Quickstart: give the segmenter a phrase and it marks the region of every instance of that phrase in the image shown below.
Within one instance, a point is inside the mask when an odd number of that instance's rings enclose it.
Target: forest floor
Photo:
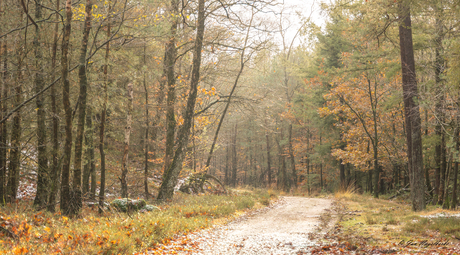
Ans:
[[[155,250],[151,250],[147,254],[191,254],[210,254],[214,255],[223,254],[302,254],[306,253],[313,247],[318,245],[316,241],[312,241],[311,235],[319,229],[325,230],[334,225],[332,220],[327,224],[319,218],[331,211],[332,200],[328,199],[297,197],[282,197],[274,205],[255,211],[249,213],[228,224],[214,228],[191,233],[176,240]],[[182,248],[177,249],[178,245]]]
[[[297,196],[279,196],[277,191],[254,189],[234,189],[227,195],[190,195],[177,193],[172,201],[163,204],[153,200],[147,201],[157,206],[158,210],[122,213],[115,210],[106,210],[103,215],[99,215],[96,208],[85,206],[78,217],[71,218],[55,213],[33,210],[32,201],[22,201],[2,207],[0,211],[0,254],[205,254],[460,254],[460,215],[459,211],[445,210],[436,205],[430,205],[422,212],[412,212],[407,196],[394,199],[376,199],[369,195],[344,192],[320,198]]]
[[[280,197],[277,203],[262,209],[250,211],[246,214],[227,224],[208,229],[201,230],[183,235],[144,254],[286,254],[460,254],[460,218],[458,212],[443,210],[436,206],[429,206],[424,212],[411,212],[408,200],[392,201],[381,199],[375,199],[368,195],[346,194],[336,194],[334,198]]]

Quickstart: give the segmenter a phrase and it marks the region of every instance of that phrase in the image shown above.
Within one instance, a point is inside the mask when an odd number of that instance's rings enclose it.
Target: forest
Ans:
[[[66,218],[81,217],[83,207],[94,206],[102,215],[108,203],[117,198],[170,202],[179,192],[197,194],[204,193],[225,194],[229,188],[247,187],[313,196],[332,193],[352,187],[358,193],[387,198],[407,195],[413,211],[423,211],[429,205],[437,205],[445,209],[456,209],[459,203],[460,121],[460,45],[457,34],[459,24],[460,6],[456,1],[361,0],[306,1],[248,0],[0,0],[0,208],[30,201],[35,211],[58,212]],[[2,224],[3,235],[17,235]]]

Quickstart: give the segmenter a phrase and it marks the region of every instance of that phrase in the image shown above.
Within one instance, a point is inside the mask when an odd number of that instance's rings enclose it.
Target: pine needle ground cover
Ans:
[[[347,192],[337,193],[335,206],[338,221],[334,229],[327,233],[325,237],[325,244],[314,251],[320,254],[338,254],[349,253],[360,254],[364,253],[381,254],[460,254],[460,213],[453,211],[443,210],[438,206],[429,205],[426,211],[420,212],[412,212],[410,203],[404,200],[393,201],[382,199],[376,199],[369,195],[360,195]]]
[[[161,209],[148,212],[137,212],[125,213],[112,210],[101,216],[97,213],[97,209],[85,207],[78,218],[69,218],[62,216],[58,213],[40,212],[34,211],[30,203],[23,202],[5,206],[0,213],[0,254],[130,254],[148,249],[153,249],[160,244],[168,242],[177,236],[215,225],[225,223],[247,210],[264,207],[267,199],[274,199],[275,195],[263,190],[247,191],[233,192],[229,195],[205,195],[197,196],[181,194],[177,194],[172,202],[153,204]]]

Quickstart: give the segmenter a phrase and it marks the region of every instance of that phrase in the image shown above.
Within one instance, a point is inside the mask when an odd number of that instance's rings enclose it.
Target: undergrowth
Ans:
[[[336,192],[335,197],[338,205],[337,210],[339,221],[336,229],[340,229],[332,237],[342,243],[350,244],[353,247],[358,247],[364,251],[366,247],[378,247],[384,251],[400,251],[406,249],[437,249],[442,247],[421,245],[422,241],[433,244],[437,242],[449,243],[448,247],[458,247],[460,238],[460,217],[449,217],[449,215],[456,212],[443,210],[438,206],[428,205],[426,210],[422,212],[412,212],[409,201],[393,201],[382,199],[377,199],[368,194],[361,195],[356,193],[352,187]]]
[[[257,190],[253,192],[234,192],[230,195],[208,195],[196,196],[177,193],[172,202],[156,204],[161,210],[155,210],[151,212],[138,212],[129,214],[113,211],[107,211],[104,215],[100,216],[95,209],[84,207],[78,218],[70,219],[57,213],[41,212],[34,211],[31,202],[21,202],[3,207],[0,213],[0,254],[128,254],[154,247],[160,243],[166,243],[177,235],[208,227],[212,225],[226,222],[243,210],[262,206],[270,195],[267,191]]]

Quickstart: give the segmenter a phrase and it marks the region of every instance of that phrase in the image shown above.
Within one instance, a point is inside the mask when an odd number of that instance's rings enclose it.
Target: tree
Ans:
[[[108,100],[108,87],[109,83],[108,74],[109,59],[110,49],[110,43],[109,39],[111,36],[111,23],[110,14],[112,10],[110,3],[107,9],[108,18],[107,19],[107,33],[106,37],[108,41],[107,41],[104,60],[103,75],[103,99],[101,112],[101,116],[99,138],[99,149],[101,161],[100,169],[101,179],[100,183],[99,200],[99,211],[100,215],[103,212],[105,196],[106,169],[104,143],[106,123],[107,108]]]
[[[422,150],[421,121],[419,107],[417,100],[418,94],[417,83],[415,73],[415,64],[412,38],[410,8],[410,2],[407,0],[401,0],[399,3],[399,16],[401,20],[399,26],[400,47],[402,75],[405,120],[408,151],[409,167],[409,172],[411,191],[412,209],[416,211],[425,210],[425,196],[424,198],[425,188],[423,178],[423,159]]]
[[[133,98],[133,84],[130,82],[128,82],[127,87],[127,92],[126,94],[128,103],[127,104],[127,113],[125,130],[124,139],[124,145],[122,161],[122,165],[121,169],[122,169],[120,181],[121,183],[121,196],[126,199],[128,196],[127,176],[128,172],[128,157],[130,141],[130,137],[132,125]]]
[[[46,142],[47,136],[45,118],[44,96],[42,94],[36,97],[37,125],[37,148],[38,152],[37,159],[37,168],[38,172],[37,183],[37,190],[34,205],[41,207],[47,203],[48,196],[49,176],[48,162],[46,146]],[[36,72],[34,81],[35,85],[36,93],[38,93],[44,88],[44,80],[43,76],[44,70],[44,66],[42,62],[43,53],[42,52],[41,41],[42,25],[35,24],[34,46]],[[42,0],[35,1],[35,19],[39,21],[42,17]]]
[[[205,6],[204,0],[198,0],[198,11],[197,28],[192,66],[192,74],[190,84],[190,88],[185,111],[184,116],[184,122],[178,132],[177,145],[173,159],[167,170],[165,169],[163,176],[163,181],[160,188],[157,199],[161,200],[170,199],[173,197],[174,192],[174,188],[177,182],[178,177],[181,170],[184,156],[184,149],[188,142],[194,111],[197,95],[197,87],[200,79],[201,53],[203,45],[203,41],[205,26]]]
[[[65,21],[63,29],[63,35],[61,49],[62,49],[61,62],[61,77],[63,84],[63,103],[65,114],[65,136],[64,155],[61,180],[61,190],[60,207],[63,214],[69,215],[74,211],[71,207],[70,202],[73,197],[71,194],[70,185],[70,167],[71,161],[72,139],[72,112],[70,104],[70,86],[68,64],[69,45],[71,29],[72,11],[71,0],[66,0],[65,9]]]
[[[173,156],[174,146],[174,139],[176,126],[175,113],[175,106],[174,108],[176,94],[175,96],[176,77],[175,68],[177,52],[176,45],[176,33],[178,25],[179,17],[179,4],[178,0],[171,0],[170,7],[170,16],[172,16],[169,39],[165,45],[164,70],[163,78],[161,79],[166,79],[167,86],[167,90],[166,123],[167,128],[166,135],[166,145],[164,165],[164,171],[166,172],[169,167],[170,161]]]
[[[51,188],[49,194],[48,205],[47,210],[51,212],[55,212],[55,202],[57,194],[59,184],[60,172],[60,162],[58,162],[59,140],[59,113],[57,105],[56,84],[51,86],[51,106],[53,125],[53,130],[52,143],[53,143],[51,168],[50,179]],[[52,57],[51,64],[51,71],[52,69],[51,80],[54,81],[55,79],[55,72],[57,56],[58,37],[59,25],[58,21],[60,17],[56,13],[55,17],[56,21],[53,33]],[[60,5],[60,0],[56,0],[56,10],[58,10]]]

